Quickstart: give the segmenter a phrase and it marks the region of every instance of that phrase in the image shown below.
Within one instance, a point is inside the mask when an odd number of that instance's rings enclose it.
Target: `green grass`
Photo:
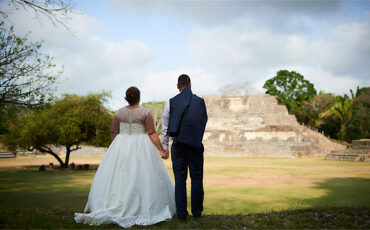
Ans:
[[[324,161],[318,158],[310,159],[274,159],[252,158],[205,158],[205,191],[204,212],[205,216],[198,220],[189,219],[187,223],[181,223],[175,217],[172,221],[160,223],[149,228],[169,229],[178,228],[295,228],[370,228],[370,163]],[[17,228],[90,228],[90,226],[75,223],[73,217],[75,212],[82,212],[86,203],[91,181],[94,176],[95,171],[49,171],[43,172],[28,170],[1,170],[0,175],[0,229]],[[118,228],[118,225],[103,225],[95,228]],[[166,161],[166,165],[170,170],[170,162]],[[133,228],[142,228],[137,226]]]

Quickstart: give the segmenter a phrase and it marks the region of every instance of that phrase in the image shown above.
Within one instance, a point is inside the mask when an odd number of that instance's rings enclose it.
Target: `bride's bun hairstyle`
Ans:
[[[125,99],[130,105],[134,105],[138,103],[140,99],[140,91],[137,87],[131,86],[133,87],[129,87],[126,92],[126,96]]]

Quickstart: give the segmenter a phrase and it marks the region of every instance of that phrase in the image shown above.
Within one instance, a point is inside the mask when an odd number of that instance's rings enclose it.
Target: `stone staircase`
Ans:
[[[363,151],[347,150],[343,150],[341,151],[332,151],[328,156],[326,159],[327,160],[346,161],[370,161],[370,152],[368,151]]]
[[[348,149],[343,150],[331,151],[331,153],[327,156],[326,160],[348,161],[365,161],[370,162],[370,139],[362,139],[360,140],[353,140],[351,144]]]

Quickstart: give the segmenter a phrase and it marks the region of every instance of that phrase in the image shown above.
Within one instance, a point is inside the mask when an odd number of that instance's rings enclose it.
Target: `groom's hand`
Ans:
[[[168,159],[169,157],[169,151],[168,150],[164,150],[161,154],[162,159]]]

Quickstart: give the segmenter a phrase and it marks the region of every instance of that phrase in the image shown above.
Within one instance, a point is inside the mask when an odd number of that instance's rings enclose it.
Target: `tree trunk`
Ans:
[[[70,148],[73,146],[69,145],[65,146],[66,148],[66,153],[64,165],[64,168],[68,168],[70,155],[71,152],[82,148],[79,147],[79,143],[74,144],[77,146],[74,148]]]
[[[66,146],[66,150],[65,163],[64,162],[65,168],[68,168],[69,163],[69,159],[71,151],[71,146]]]
[[[42,148],[37,148],[39,151],[48,153],[55,157],[63,169],[65,167],[63,162],[61,158],[49,148],[44,148],[40,147]]]

